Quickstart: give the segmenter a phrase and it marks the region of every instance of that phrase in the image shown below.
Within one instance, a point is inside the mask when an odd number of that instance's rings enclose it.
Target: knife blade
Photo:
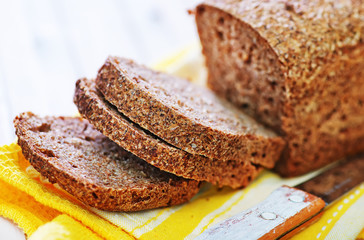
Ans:
[[[322,214],[325,207],[332,203],[356,186],[364,182],[364,154],[343,162],[304,182],[293,187],[283,186],[275,190],[263,201],[257,205],[240,213],[217,224],[208,229],[196,238],[197,240],[212,239],[261,239],[287,239],[306,227],[318,220]]]

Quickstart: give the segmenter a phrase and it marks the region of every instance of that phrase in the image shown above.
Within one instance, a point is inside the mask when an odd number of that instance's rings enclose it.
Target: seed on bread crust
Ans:
[[[364,29],[364,1],[342,0],[308,1],[304,0],[291,1],[287,0],[274,1],[250,0],[207,0],[196,7],[196,22],[208,71],[208,86],[218,95],[231,102],[256,119],[279,132],[287,143],[281,159],[276,166],[277,171],[283,176],[296,176],[321,167],[339,159],[362,152],[364,148]]]

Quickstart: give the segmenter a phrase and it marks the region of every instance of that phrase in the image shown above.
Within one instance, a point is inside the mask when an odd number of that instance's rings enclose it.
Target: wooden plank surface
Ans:
[[[11,123],[14,116],[23,111],[32,111],[38,114],[68,115],[77,112],[72,100],[75,79],[85,76],[94,77],[98,69],[108,55],[116,55],[128,57],[148,65],[160,60],[177,50],[198,40],[192,16],[188,16],[187,9],[197,4],[196,0],[185,1],[181,0],[175,1],[160,0],[150,1],[140,0],[74,1],[70,0],[60,1],[54,1],[41,0],[35,1],[16,0],[0,2],[0,28],[2,36],[0,40],[0,101],[0,124],[1,133],[0,144],[6,144],[14,139]]]
[[[176,51],[198,40],[193,17],[187,14],[187,10],[199,2],[198,0],[155,0],[151,1],[141,0],[107,0],[103,1],[89,0],[80,0],[76,1],[68,0],[59,1],[55,0],[11,0],[13,1],[0,1],[0,145],[8,144],[15,140],[12,119],[21,112],[30,111],[42,115],[74,115],[77,111],[72,101],[75,81],[82,77],[93,77],[108,55],[116,55],[132,58],[139,62],[149,65],[161,60]],[[0,239],[22,239],[14,233],[4,221],[0,221]]]

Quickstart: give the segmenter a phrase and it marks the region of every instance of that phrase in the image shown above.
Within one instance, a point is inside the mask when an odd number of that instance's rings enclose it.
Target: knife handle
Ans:
[[[280,238],[285,239],[317,220],[322,215],[320,214],[326,203],[320,198],[298,189],[286,186],[282,186],[274,191],[261,203],[243,212],[238,214],[203,232],[200,236],[195,238],[200,240],[205,239],[275,239]]]

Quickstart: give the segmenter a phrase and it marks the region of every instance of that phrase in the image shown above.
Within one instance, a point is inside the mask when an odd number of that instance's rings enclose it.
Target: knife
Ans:
[[[239,239],[288,239],[301,230],[318,220],[322,214],[324,208],[356,186],[364,182],[364,154],[351,159],[337,165],[309,180],[293,187],[283,186],[274,191],[263,201],[257,205],[217,224],[205,231],[195,239],[198,240],[209,239],[224,239],[228,240]]]

